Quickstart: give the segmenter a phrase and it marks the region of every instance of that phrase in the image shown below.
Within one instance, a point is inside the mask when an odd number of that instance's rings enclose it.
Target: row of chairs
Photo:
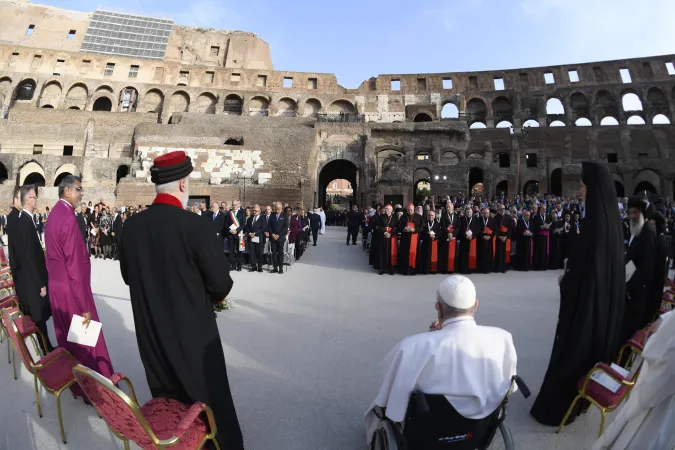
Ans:
[[[616,364],[628,373],[621,373],[606,363],[598,363],[584,376],[578,380],[578,394],[573,401],[556,432],[560,432],[578,401],[586,400],[597,407],[601,413],[601,420],[599,433],[600,437],[604,430],[606,414],[615,410],[628,398],[638,379],[642,366],[643,360],[641,355],[649,337],[648,328],[640,330],[627,342],[623,345],[617,358]],[[675,307],[675,282],[666,278],[666,286],[668,290],[664,292],[661,308],[656,317],[670,311]],[[615,393],[596,381],[598,374],[604,374],[620,386]],[[628,358],[623,356],[630,351]]]
[[[0,286],[8,286],[0,290],[0,343],[7,337],[8,361],[13,365],[14,379],[17,380],[16,355],[18,354],[26,370],[33,376],[33,380],[38,416],[42,418],[42,411],[39,384],[45,391],[56,396],[57,410],[62,443],[67,444],[61,405],[61,395],[77,382],[99,415],[118,438],[124,442],[124,448],[128,450],[130,440],[144,449],[168,448],[189,450],[200,449],[210,441],[219,449],[215,439],[217,431],[213,414],[208,406],[199,402],[190,405],[168,398],[154,398],[142,405],[138,402],[132,383],[124,374],[116,373],[109,379],[94,371],[79,364],[69,352],[60,346],[48,354],[42,354],[37,339],[46,340],[30,317],[22,314],[18,300],[11,288],[13,284],[10,273],[4,270],[0,272]],[[129,393],[124,392],[119,386],[124,380]],[[29,349],[28,342],[32,343],[33,353]]]

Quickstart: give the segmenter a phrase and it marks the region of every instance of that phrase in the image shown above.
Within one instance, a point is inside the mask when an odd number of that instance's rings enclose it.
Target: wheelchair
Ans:
[[[375,432],[371,444],[371,450],[514,450],[514,443],[509,429],[505,422],[507,411],[508,393],[497,409],[490,415],[482,419],[468,419],[462,416],[454,409],[443,395],[431,395],[416,391],[411,394],[404,425],[393,422],[386,417]],[[513,376],[512,380],[526,399],[531,392],[519,376]]]

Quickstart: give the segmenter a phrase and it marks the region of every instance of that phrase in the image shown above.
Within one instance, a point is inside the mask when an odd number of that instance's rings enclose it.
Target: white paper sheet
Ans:
[[[99,322],[91,320],[87,328],[83,325],[84,317],[75,314],[72,319],[67,338],[67,341],[70,342],[87,346],[92,347],[96,346],[102,326],[103,325]]]
[[[467,230],[465,234],[465,235],[467,238],[471,238],[473,234],[471,230]]]
[[[258,236],[254,236],[251,240],[252,243],[258,243],[260,242],[260,238]]]
[[[617,392],[621,386],[621,384],[617,382],[608,375],[603,372],[595,372],[591,375],[591,379],[600,385],[609,390],[613,393]]]
[[[636,270],[636,267],[632,261],[630,261],[625,265],[626,271],[625,278],[627,283],[630,280]]]
[[[238,228],[236,224],[235,225],[234,223],[230,225],[229,229],[232,230],[236,230]]]

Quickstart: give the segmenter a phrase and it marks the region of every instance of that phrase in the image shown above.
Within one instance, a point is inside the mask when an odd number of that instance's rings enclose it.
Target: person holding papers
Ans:
[[[242,250],[242,245],[244,238],[244,227],[246,222],[244,209],[240,208],[240,204],[239,200],[233,200],[233,208],[227,214],[225,220],[225,230],[223,234],[227,235],[229,263],[233,270],[241,271],[242,257],[240,253]]]
[[[150,209],[125,221],[120,250],[120,266],[123,279],[129,287],[137,340],[150,391],[153,397],[166,397],[186,403],[203,402],[212,409],[217,427],[216,439],[222,449],[243,450],[243,439],[230,389],[221,339],[213,310],[213,302],[222,302],[233,286],[227,259],[209,221],[185,210],[189,196],[189,180],[193,167],[190,158],[182,150],[157,156],[151,169],[151,175],[157,194]]]
[[[46,260],[48,275],[48,288],[54,323],[54,327],[58,345],[71,353],[79,363],[96,371],[106,377],[110,377],[114,372],[103,334],[99,334],[94,346],[75,343],[68,340],[68,336],[71,325],[75,328],[82,325],[88,327],[92,321],[100,322],[91,288],[91,269],[89,253],[79,227],[74,207],[80,202],[82,195],[82,186],[80,177],[68,175],[61,182],[58,187],[59,200],[54,207],[45,228]],[[78,385],[74,385],[70,388],[76,397],[82,396],[88,402],[85,395]],[[83,316],[79,324],[72,321],[75,315]]]
[[[606,166],[585,161],[582,165],[582,181],[581,192],[585,202],[586,212],[583,231],[580,235],[577,246],[560,281],[560,306],[557,327],[548,368],[541,388],[530,414],[541,424],[553,426],[559,425],[578,392],[577,381],[599,362],[611,363],[614,359],[620,343],[619,339],[625,299],[625,270],[623,258],[623,236],[612,176]],[[589,404],[581,400],[570,414],[567,424],[571,423]]]
[[[257,203],[254,207],[254,214],[255,215],[248,217],[245,229],[246,234],[249,240],[250,246],[249,245],[250,251],[251,265],[250,272],[255,271],[262,272],[263,254],[263,246],[264,234],[266,227],[265,219],[261,215],[261,208]]]

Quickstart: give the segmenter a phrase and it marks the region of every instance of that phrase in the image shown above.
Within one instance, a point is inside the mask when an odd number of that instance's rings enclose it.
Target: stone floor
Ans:
[[[345,228],[331,228],[286,275],[234,272],[234,310],[220,314],[218,320],[233,393],[248,450],[334,450],[366,449],[362,417],[380,385],[379,361],[400,338],[425,330],[434,318],[435,289],[443,276],[379,276],[370,269],[360,246],[344,246]],[[513,334],[519,358],[518,370],[534,393],[528,400],[516,395],[510,403],[508,422],[518,449],[576,450],[590,448],[598,432],[599,412],[591,407],[590,412],[557,436],[552,428],[541,426],[527,415],[547,367],[558,310],[557,272],[533,273],[511,273],[472,276],[480,299],[477,322],[505,328]],[[60,442],[54,397],[42,392],[43,418],[37,417],[31,377],[21,368],[19,381],[13,381],[11,365],[6,364],[4,343],[0,351],[0,449],[22,450],[79,449],[113,450],[122,446],[92,410],[66,393],[63,403],[68,446]],[[117,262],[93,260],[93,289],[115,370],[125,373],[134,383],[141,402],[150,398],[136,344],[129,293],[120,276]]]

